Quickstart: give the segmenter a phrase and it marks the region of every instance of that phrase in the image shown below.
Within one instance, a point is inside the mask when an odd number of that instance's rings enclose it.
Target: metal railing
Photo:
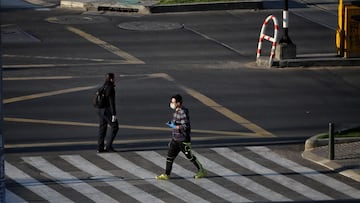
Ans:
[[[257,56],[256,61],[258,65],[260,61],[260,59],[262,46],[262,42],[265,40],[272,42],[272,46],[269,60],[268,65],[270,67],[272,66],[273,60],[275,56],[275,51],[278,40],[278,34],[279,28],[278,21],[274,15],[269,15],[265,20],[262,26],[259,39],[257,52]],[[270,20],[272,20],[274,24],[274,36],[272,37],[265,34],[266,32],[266,27],[268,24]]]

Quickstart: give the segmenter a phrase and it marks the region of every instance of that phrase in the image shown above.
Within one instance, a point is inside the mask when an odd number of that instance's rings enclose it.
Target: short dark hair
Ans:
[[[106,81],[110,81],[110,79],[114,79],[115,77],[114,73],[107,73],[106,76]]]
[[[175,102],[180,102],[178,103],[182,104],[183,100],[181,95],[179,94],[177,94],[171,97],[172,100],[173,98],[177,101]]]

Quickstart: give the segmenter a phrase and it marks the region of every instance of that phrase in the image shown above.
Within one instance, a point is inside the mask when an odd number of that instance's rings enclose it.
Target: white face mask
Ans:
[[[176,105],[174,103],[170,103],[170,108],[174,110],[176,109]]]

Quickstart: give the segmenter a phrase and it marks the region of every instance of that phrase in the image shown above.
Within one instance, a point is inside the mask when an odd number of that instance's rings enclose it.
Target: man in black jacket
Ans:
[[[99,108],[98,110],[99,120],[99,124],[98,147],[98,151],[99,153],[104,152],[117,152],[115,151],[112,145],[115,138],[119,129],[119,126],[116,115],[115,96],[115,77],[114,73],[107,73],[106,75],[105,82],[102,88],[104,88],[105,96],[105,103],[104,108]],[[108,136],[106,140],[106,146],[104,143],[107,131],[107,128],[109,124],[111,128],[111,135]]]
[[[181,95],[178,94],[171,97],[170,108],[174,110],[173,116],[172,120],[166,123],[172,130],[172,139],[169,144],[168,152],[166,162],[166,166],[165,173],[156,176],[156,180],[166,180],[170,179],[170,174],[172,170],[172,166],[175,159],[178,155],[180,151],[185,155],[187,159],[191,161],[197,169],[198,171],[194,178],[199,179],[205,177],[207,173],[195,155],[193,155],[191,148],[191,136],[190,138],[191,129],[189,113],[189,110],[183,106],[183,100]]]

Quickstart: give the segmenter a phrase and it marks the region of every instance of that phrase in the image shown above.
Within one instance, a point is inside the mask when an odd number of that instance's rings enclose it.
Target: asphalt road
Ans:
[[[170,95],[183,93],[186,106],[190,109],[194,141],[199,144],[210,140],[212,144],[263,141],[302,140],[317,133],[327,131],[328,122],[334,122],[339,129],[358,125],[360,87],[358,67],[269,69],[253,67],[260,28],[267,15],[274,14],[281,20],[281,9],[255,11],[245,10],[143,15],[130,14],[86,12],[56,8],[48,10],[43,9],[7,10],[1,13],[2,25],[2,52],[4,95],[4,129],[5,143],[8,147],[31,146],[49,146],[74,144],[94,146],[97,132],[97,119],[95,110],[91,105],[91,98],[96,87],[102,83],[105,72],[114,72],[117,76],[117,103],[119,120],[121,127],[117,142],[120,147],[133,147],[133,143],[154,146],[169,139],[169,131],[164,124],[172,116],[168,104]],[[289,33],[297,48],[298,55],[335,53],[334,41],[335,31],[326,25],[313,22],[307,17],[300,17],[299,13],[310,13],[311,9],[298,7],[290,17],[291,21]],[[268,54],[266,45],[262,54]]]
[[[271,13],[281,18],[279,9],[258,11],[227,11],[145,15],[109,13],[90,13],[72,10],[54,8],[46,9],[2,10],[1,15],[1,24],[4,103],[4,135],[6,151],[5,167],[6,175],[6,198],[8,202],[37,202],[44,201],[67,202],[118,202],[181,202],[206,201],[215,202],[315,201],[328,202],[355,202],[359,197],[359,183],[301,158],[304,139],[316,133],[326,131],[328,122],[334,122],[338,129],[357,125],[360,80],[358,67],[269,69],[254,67],[255,55],[260,27],[265,17]],[[154,176],[163,172],[170,131],[164,124],[172,117],[168,99],[175,93],[183,94],[186,106],[190,109],[193,132],[194,152],[208,172],[207,178],[199,180],[193,180],[194,168],[189,161],[180,156],[176,160],[171,181],[157,182]],[[290,36],[297,45],[298,55],[334,53],[333,15],[329,12],[326,18],[311,8],[298,8],[291,15]],[[117,103],[120,131],[115,146],[119,153],[96,153],[97,116],[91,100],[97,86],[101,85],[107,72],[116,72]]]

